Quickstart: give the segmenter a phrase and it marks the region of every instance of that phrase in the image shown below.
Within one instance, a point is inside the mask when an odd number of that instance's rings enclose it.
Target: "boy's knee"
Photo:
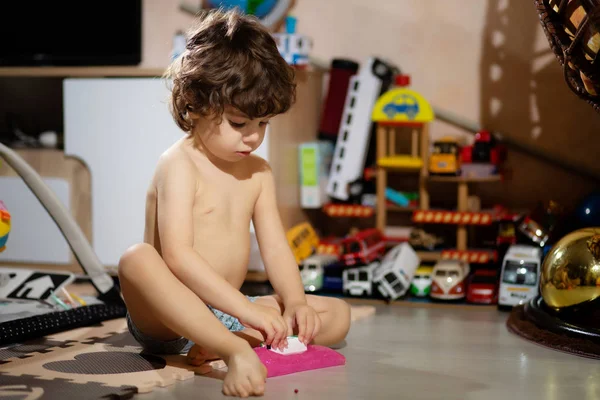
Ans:
[[[153,256],[156,251],[152,246],[146,243],[140,243],[132,246],[127,249],[120,258],[118,266],[118,274],[120,279],[131,277],[131,274],[135,274],[135,270],[147,263],[148,258]]]
[[[341,299],[335,298],[330,298],[330,310],[335,316],[335,320],[337,321],[338,325],[343,332],[344,338],[350,327],[351,319],[351,309],[349,304],[345,301]]]
[[[344,323],[349,329],[351,317],[351,308],[349,304],[345,301],[340,299],[335,299],[337,304],[336,307],[339,315],[341,319]]]

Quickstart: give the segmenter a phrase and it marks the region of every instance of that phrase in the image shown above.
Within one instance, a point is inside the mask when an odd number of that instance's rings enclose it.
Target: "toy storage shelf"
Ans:
[[[110,67],[98,66],[83,66],[81,67],[4,67],[0,68],[0,77],[120,77],[161,77],[165,70],[161,68],[147,68],[119,66]]]

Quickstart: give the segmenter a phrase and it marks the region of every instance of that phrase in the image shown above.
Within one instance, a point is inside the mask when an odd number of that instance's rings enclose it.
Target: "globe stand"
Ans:
[[[585,357],[600,359],[600,301],[596,300],[558,311],[546,305],[542,297],[537,296],[524,305],[518,306],[513,309],[507,321],[507,328],[515,334],[545,347]]]

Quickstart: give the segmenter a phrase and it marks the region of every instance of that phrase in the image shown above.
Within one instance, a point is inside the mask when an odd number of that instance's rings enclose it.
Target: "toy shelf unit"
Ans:
[[[407,88],[410,79],[405,75],[396,75],[395,86],[380,97],[373,108],[372,119],[377,125],[377,154],[377,179],[376,186],[377,198],[376,225],[380,230],[385,231],[387,224],[387,212],[393,212],[414,211],[417,207],[407,195],[388,187],[388,174],[398,172],[414,173],[418,175],[418,208],[425,210],[429,208],[429,198],[426,185],[429,147],[429,124],[435,117],[431,106],[420,94],[413,90]],[[397,154],[397,142],[399,135],[410,135],[410,154]],[[395,204],[389,205],[388,200]]]

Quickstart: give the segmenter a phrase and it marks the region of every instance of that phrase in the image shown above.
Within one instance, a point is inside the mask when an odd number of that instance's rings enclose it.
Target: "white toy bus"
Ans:
[[[371,57],[361,66],[358,74],[352,77],[349,84],[345,102],[344,110],[335,147],[327,189],[327,193],[330,197],[342,200],[349,200],[348,185],[363,176],[367,154],[369,149],[370,138],[372,127],[371,115],[373,106],[381,94],[387,90],[394,74],[399,71],[396,67],[378,58]]]
[[[405,242],[397,245],[387,252],[380,264],[374,270],[373,282],[377,285],[378,291],[385,297],[392,301],[404,295],[410,287],[415,271],[420,264],[420,260],[417,254],[408,243]]]
[[[343,293],[350,296],[371,296],[373,287],[373,276],[374,270],[380,263],[375,261],[366,266],[351,268],[344,270],[343,275]]]
[[[534,297],[538,294],[541,258],[541,248],[532,246],[522,245],[513,245],[509,247],[503,261],[501,271],[498,307],[510,307],[524,303]]]

